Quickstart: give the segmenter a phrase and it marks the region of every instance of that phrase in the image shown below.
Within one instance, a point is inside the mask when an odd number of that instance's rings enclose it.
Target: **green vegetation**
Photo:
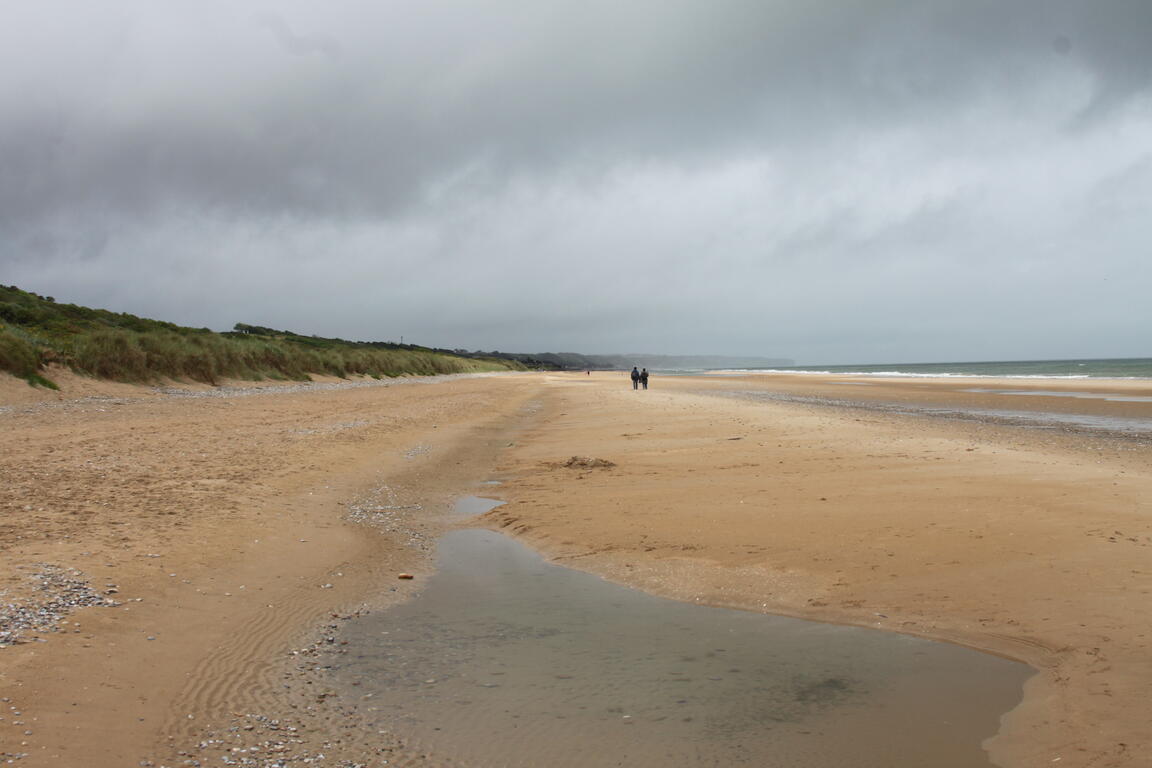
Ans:
[[[429,348],[385,342],[356,342],[302,335],[239,323],[234,332],[217,333],[105,310],[66,304],[13,287],[0,286],[0,369],[27,380],[31,386],[56,387],[44,374],[46,364],[61,364],[85,375],[125,382],[144,383],[165,379],[188,380],[214,384],[223,379],[254,380],[308,380],[312,375],[389,377],[523,369],[521,364],[476,354],[463,356]]]

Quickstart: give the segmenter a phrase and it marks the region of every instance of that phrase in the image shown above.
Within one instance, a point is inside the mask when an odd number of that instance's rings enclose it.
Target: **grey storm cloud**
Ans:
[[[943,338],[954,355],[1058,353],[1039,332],[1003,350],[980,346],[981,333],[1045,309],[1030,285],[1067,299],[1089,274],[1088,260],[1130,287],[1089,305],[1097,313],[1080,345],[1141,318],[1122,291],[1149,284],[1138,250],[1146,244],[1152,156],[1144,136],[1152,121],[1152,9],[1146,0],[1029,0],[1025,2],[934,0],[664,0],[557,2],[121,2],[8,4],[0,39],[0,269],[27,286],[203,326],[265,321],[351,337],[417,336],[434,344],[597,350],[718,351],[817,356],[925,354]],[[834,341],[836,329],[823,319],[839,312],[866,313],[873,338],[896,339],[894,347]],[[947,315],[975,297],[991,302],[987,324]],[[908,312],[939,314],[920,339],[907,328]],[[318,289],[338,298],[302,306],[295,298]]]
[[[1147,93],[1152,75],[1152,6],[1145,2],[1112,3],[768,2],[662,2],[332,3],[322,15],[305,5],[274,12],[243,3],[49,4],[33,22],[40,44],[8,40],[10,82],[3,105],[4,211],[31,215],[73,204],[134,212],[167,202],[307,215],[376,214],[423,198],[429,185],[474,166],[488,173],[541,172],[566,163],[610,164],[624,158],[677,158],[809,139],[834,130],[861,130],[963,106],[980,91],[996,86],[1007,101],[1024,94],[1061,62],[1091,81],[1079,118]]]

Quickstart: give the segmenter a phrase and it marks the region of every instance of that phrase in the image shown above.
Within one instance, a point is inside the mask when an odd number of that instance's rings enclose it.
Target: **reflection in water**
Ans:
[[[742,399],[830,406],[908,415],[918,415],[966,421],[972,421],[1038,428],[1059,429],[1076,432],[1101,433],[1124,437],[1146,438],[1152,434],[1152,419],[1140,416],[1118,416],[1050,411],[996,409],[961,405],[935,406],[912,402],[889,402],[865,400],[849,400],[774,392],[745,390],[741,391],[706,391],[705,394]]]
[[[970,388],[962,391],[977,393],[987,393],[1004,395],[1054,397],[1082,399],[1094,399],[1115,402],[1152,402],[1152,397],[1136,395],[1125,395],[1110,393],[1071,391],[1027,390],[1011,390],[976,388]]]
[[[503,501],[474,496],[467,496],[456,500],[453,506],[452,515],[458,517],[471,517],[478,516],[487,512],[504,503]]]
[[[440,569],[413,602],[350,622],[343,637],[349,649],[335,675],[362,710],[379,715],[379,723],[444,759],[479,766],[786,766],[856,768],[989,766],[979,742],[997,731],[998,717],[1018,702],[1027,667],[958,647],[899,635],[688,604],[654,597],[580,572],[547,564],[529,549],[495,532],[463,529],[443,538],[439,551]]]

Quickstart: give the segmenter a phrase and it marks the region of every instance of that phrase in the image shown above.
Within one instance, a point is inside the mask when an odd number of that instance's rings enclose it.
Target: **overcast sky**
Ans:
[[[73,302],[220,330],[242,322],[323,335],[514,351],[708,353],[783,356],[808,364],[1152,355],[1152,2],[1141,0],[457,0],[384,1],[0,0],[0,282]]]

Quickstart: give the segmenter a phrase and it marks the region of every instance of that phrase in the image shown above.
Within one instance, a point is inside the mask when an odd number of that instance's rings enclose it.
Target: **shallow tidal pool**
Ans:
[[[377,724],[442,760],[468,766],[742,766],[819,768],[970,768],[990,765],[980,742],[996,732],[1000,716],[1020,702],[1022,684],[1032,671],[1024,665],[956,646],[890,633],[695,605],[651,596],[584,573],[549,564],[526,546],[490,530],[458,530],[440,540],[437,571],[412,602],[348,622],[341,638],[347,651],[333,671],[339,684]]]

